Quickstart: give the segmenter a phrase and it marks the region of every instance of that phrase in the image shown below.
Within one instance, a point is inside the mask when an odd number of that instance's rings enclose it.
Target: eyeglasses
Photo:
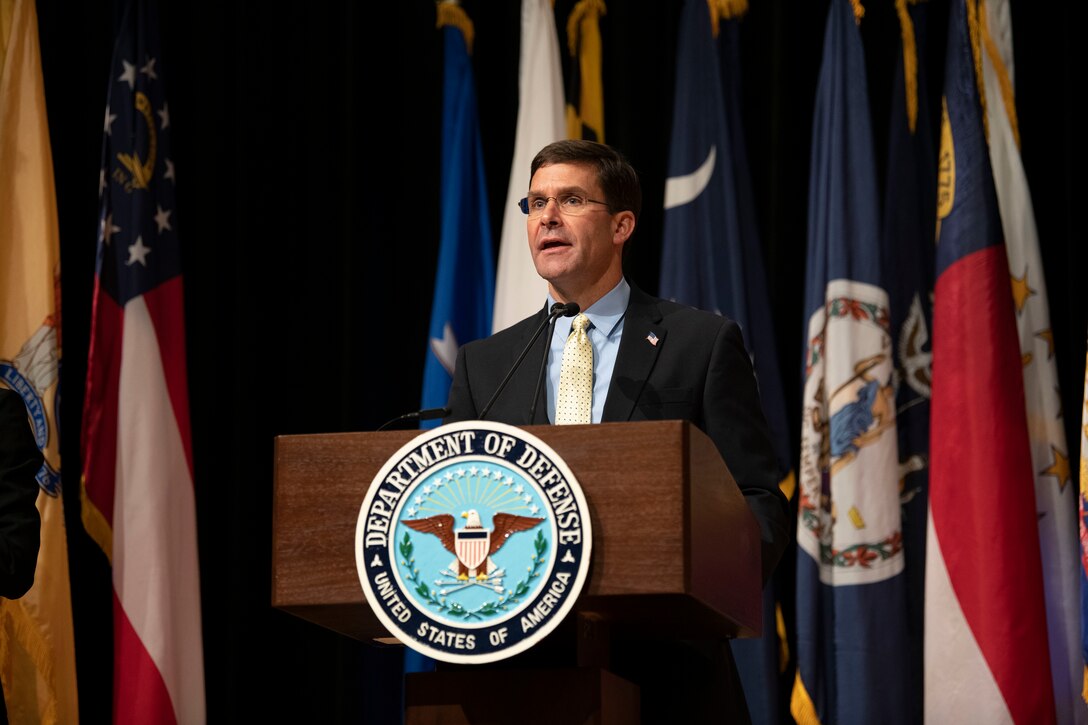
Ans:
[[[609,206],[607,202],[594,200],[577,194],[565,193],[557,196],[538,196],[522,198],[519,203],[520,210],[531,219],[536,218],[543,214],[550,200],[555,199],[559,210],[565,215],[574,216],[582,215],[589,209],[588,204],[599,204]]]

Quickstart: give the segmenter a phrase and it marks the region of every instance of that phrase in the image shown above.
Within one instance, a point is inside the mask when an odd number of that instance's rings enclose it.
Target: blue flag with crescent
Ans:
[[[862,41],[851,0],[831,0],[814,110],[809,192],[802,407],[797,539],[797,671],[790,708],[798,723],[903,723],[912,721],[906,677],[895,669],[907,661],[906,588],[899,494],[898,453],[889,294],[883,277],[879,200]]]
[[[683,6],[678,42],[675,98],[665,203],[664,231],[659,292],[661,296],[733,318],[740,325],[755,368],[763,406],[779,462],[779,477],[788,496],[793,488],[785,410],[769,305],[761,247],[756,225],[739,106],[738,20],[721,22],[717,48],[707,4],[701,0],[687,0]],[[772,580],[764,591],[763,636],[758,639],[735,640],[732,644],[749,708],[754,723],[779,723],[780,633],[777,629],[775,585]]]
[[[490,335],[495,282],[494,264],[482,148],[479,128],[476,93],[468,46],[462,28],[472,25],[459,6],[444,3],[441,12],[460,14],[443,27],[444,47],[443,133],[442,140],[440,235],[439,255],[423,378],[422,408],[443,407],[446,403],[459,344]],[[432,427],[441,421],[425,422],[422,427]]]

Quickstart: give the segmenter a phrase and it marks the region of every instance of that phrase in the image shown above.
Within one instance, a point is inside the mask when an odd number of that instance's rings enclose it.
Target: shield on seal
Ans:
[[[455,548],[459,560],[470,570],[478,570],[487,557],[490,549],[490,530],[462,529],[456,532]]]

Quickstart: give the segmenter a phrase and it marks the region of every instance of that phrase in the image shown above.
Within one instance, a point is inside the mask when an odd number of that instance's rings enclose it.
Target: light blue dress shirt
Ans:
[[[630,286],[622,277],[620,282],[609,292],[583,312],[591,322],[587,333],[593,348],[593,380],[592,423],[601,423],[604,406],[618,353],[619,345],[623,330],[625,313],[630,297]],[[548,376],[546,393],[548,421],[554,421],[556,404],[564,345],[571,331],[572,318],[560,317],[556,322],[551,341],[548,363]],[[547,306],[549,310],[556,301],[549,293]]]

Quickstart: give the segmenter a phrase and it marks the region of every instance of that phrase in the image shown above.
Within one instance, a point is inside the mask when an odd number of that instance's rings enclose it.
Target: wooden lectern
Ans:
[[[545,442],[567,463],[585,494],[592,518],[593,537],[590,573],[571,617],[578,617],[578,664],[587,666],[581,673],[555,673],[566,693],[586,691],[577,722],[632,722],[631,713],[637,713],[637,689],[593,665],[607,667],[607,632],[628,627],[651,628],[670,637],[691,639],[759,636],[761,629],[760,539],[758,526],[713,443],[701,430],[684,420],[565,426],[529,426],[522,428]],[[278,436],[275,442],[272,580],[272,606],[345,635],[367,641],[390,636],[365,601],[357,570],[353,546],[359,510],[371,481],[388,458],[420,430]],[[407,722],[477,722],[455,699],[473,673],[462,671],[410,676],[406,692]],[[488,669],[488,683],[502,677],[502,670]],[[480,721],[495,722],[494,717],[482,716]]]

